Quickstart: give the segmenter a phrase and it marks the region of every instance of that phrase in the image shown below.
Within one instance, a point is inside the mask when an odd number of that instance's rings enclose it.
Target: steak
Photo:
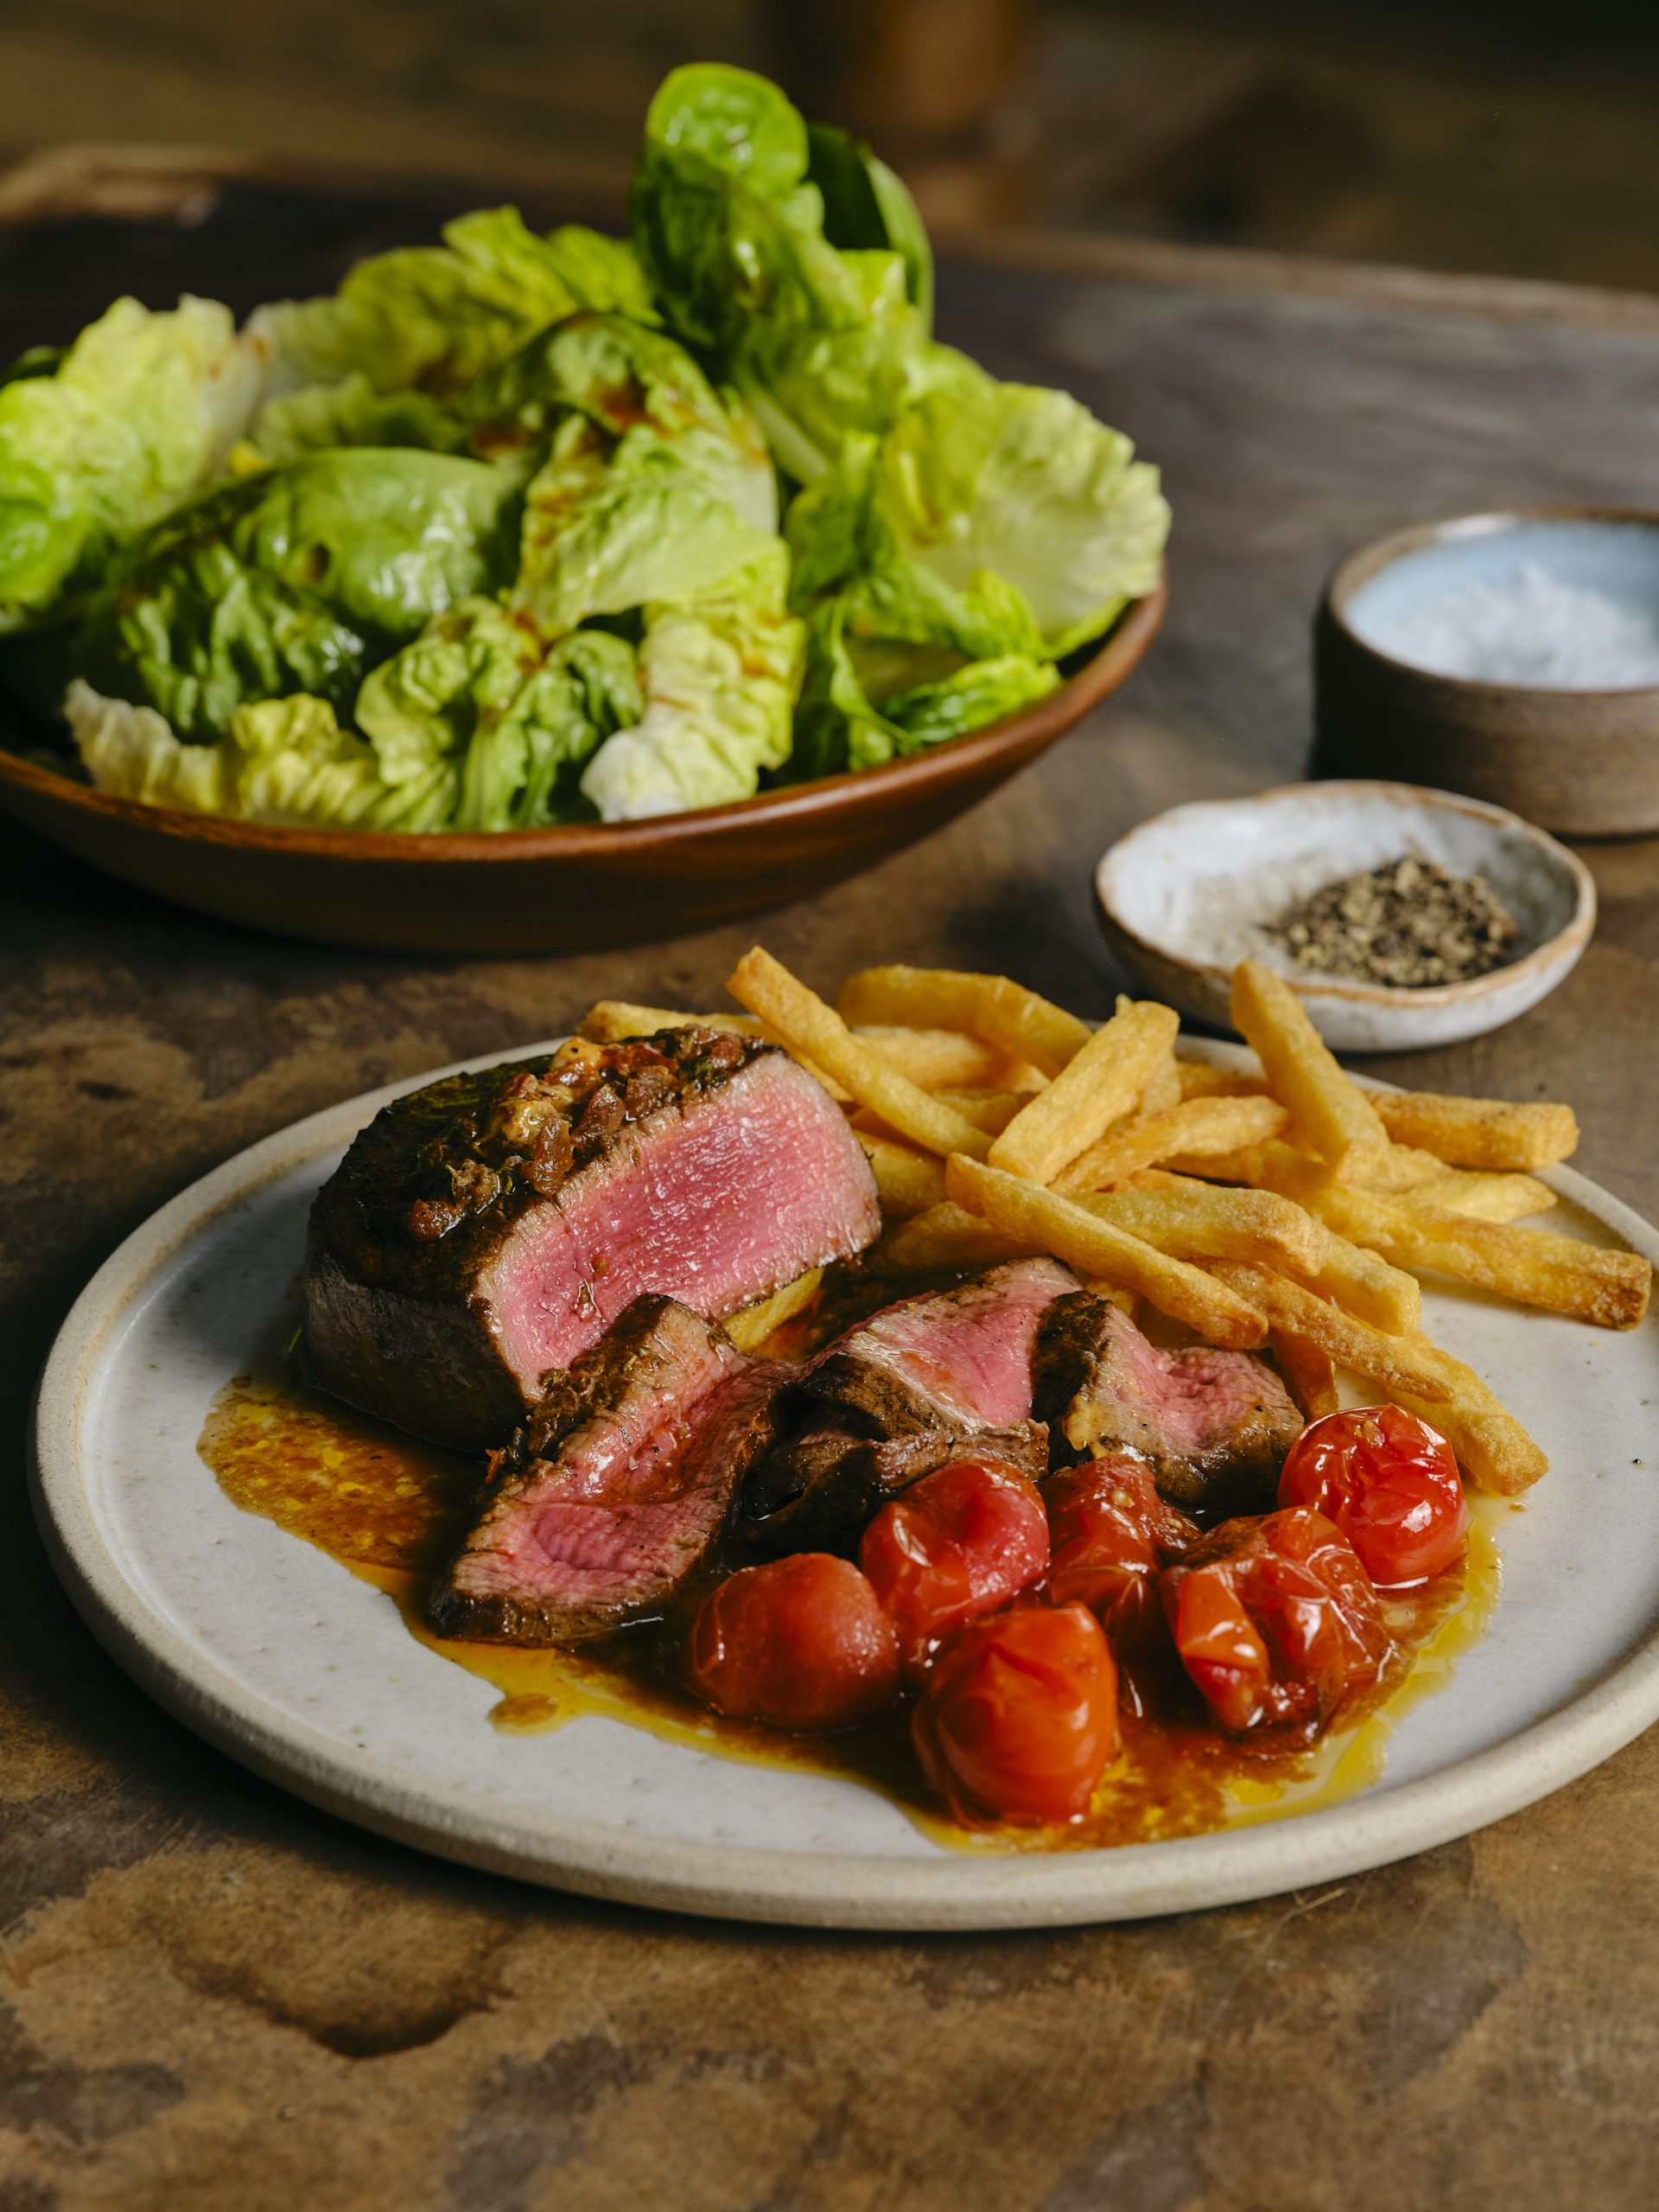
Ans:
[[[1149,1465],[1160,1493],[1176,1505],[1208,1515],[1257,1512],[1271,1509],[1280,1467],[1304,1423],[1280,1379],[1263,1362],[1246,1353],[1198,1346],[1170,1352],[1155,1348],[1119,1308],[1090,1293],[1079,1292],[1057,1301],[1047,1315],[1038,1351],[1036,1411],[1058,1427],[1065,1441],[1079,1454],[1127,1451]]]
[[[742,1493],[736,1538],[754,1557],[772,1558],[802,1550],[821,1550],[854,1557],[867,1523],[883,1505],[923,1476],[966,1454],[990,1456],[1039,1481],[1048,1470],[1048,1436],[1043,1424],[1027,1421],[1004,1427],[942,1427],[887,1439],[861,1437],[849,1433],[831,1413],[820,1424],[776,1448],[756,1467]]]
[[[311,1373],[321,1388],[417,1433],[467,1450],[499,1445],[540,1396],[544,1377],[569,1367],[641,1294],[662,1292],[713,1320],[770,1294],[808,1269],[859,1251],[880,1233],[880,1216],[870,1167],[844,1116],[814,1077],[779,1048],[730,1033],[690,1027],[604,1047],[576,1039],[551,1056],[452,1077],[392,1103],[359,1135],[313,1206],[305,1268],[306,1342]]]
[[[512,1447],[494,1456],[482,1514],[427,1600],[429,1624],[444,1637],[521,1644],[570,1644],[604,1635],[629,1621],[657,1615],[718,1541],[738,1483],[774,1436],[777,1395],[797,1371],[783,1363],[749,1361],[717,1328],[671,1298],[641,1297],[549,1390]]]
[[[1029,1420],[1033,1410],[1033,1363],[1043,1317],[1056,1300],[1077,1291],[1076,1277],[1058,1262],[1031,1257],[995,1266],[952,1289],[912,1297],[883,1309],[835,1341],[804,1379],[806,1391],[841,1409],[850,1428],[887,1439],[943,1428],[962,1431],[1014,1426]]]

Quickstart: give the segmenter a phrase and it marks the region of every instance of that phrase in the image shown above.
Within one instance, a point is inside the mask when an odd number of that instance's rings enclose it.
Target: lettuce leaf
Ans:
[[[932,255],[925,225],[908,188],[866,143],[837,127],[816,124],[808,126],[809,180],[820,190],[825,237],[841,249],[877,249],[898,253],[905,266],[906,291],[927,332],[932,327],[934,283]]]
[[[245,431],[259,397],[264,371],[257,349],[238,339],[228,308],[187,296],[174,311],[152,313],[130,298],[119,300],[50,366],[43,359],[0,385],[0,632],[53,616],[61,598],[95,582],[116,547],[212,480],[232,444]]]
[[[459,798],[450,826],[467,830],[532,827],[584,814],[576,791],[576,774],[605,736],[640,717],[642,704],[633,650],[623,639],[601,631],[576,631],[549,647],[532,626],[487,598],[464,600],[365,680],[356,702],[355,716],[387,773],[441,756],[460,760]]]
[[[65,710],[83,764],[97,787],[152,804],[263,821],[416,831],[442,829],[454,807],[458,772],[450,760],[429,760],[396,783],[385,775],[372,746],[340,727],[329,702],[302,695],[242,707],[234,713],[226,736],[212,744],[182,744],[163,716],[150,707],[103,696],[79,679],[66,696]]]
[[[157,524],[131,548],[88,612],[80,664],[99,690],[157,707],[186,739],[202,743],[224,734],[238,706],[294,692],[313,693],[344,712],[369,664],[408,640],[459,598],[499,585],[512,569],[512,499],[496,472],[475,461],[403,449],[345,449],[324,453],[219,487]]]
[[[785,613],[787,562],[782,542],[774,539],[750,565],[712,588],[647,609],[639,664],[645,710],[636,726],[620,730],[601,745],[582,779],[581,791],[606,822],[626,821],[728,803],[753,794],[762,770],[776,770],[787,760],[791,742],[791,710],[802,673],[803,626]]]
[[[543,237],[530,232],[515,208],[499,208],[467,214],[444,226],[442,246],[404,248],[367,258],[353,268],[334,296],[266,305],[250,320],[249,333],[270,357],[272,390],[280,394],[309,384],[333,384],[358,372],[379,393],[413,388],[437,397],[455,393],[547,324],[583,308],[618,311],[645,323],[658,319],[643,273],[630,247],[578,226],[563,226]]]
[[[467,448],[467,431],[450,408],[419,391],[378,392],[361,372],[355,372],[335,383],[308,385],[269,402],[260,413],[255,432],[246,448],[257,464],[278,465],[315,451],[339,447],[410,447],[436,451],[461,452]]]

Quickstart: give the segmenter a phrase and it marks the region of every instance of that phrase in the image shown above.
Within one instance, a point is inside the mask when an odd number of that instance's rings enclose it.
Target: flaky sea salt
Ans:
[[[1599,592],[1560,581],[1535,563],[1528,563],[1511,583],[1466,585],[1420,608],[1389,637],[1385,649],[1433,673],[1503,683],[1569,690],[1618,689],[1659,683],[1659,632],[1648,616]]]

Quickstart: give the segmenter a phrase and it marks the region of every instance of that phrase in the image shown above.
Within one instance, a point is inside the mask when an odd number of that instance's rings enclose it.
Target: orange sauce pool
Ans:
[[[1499,1592],[1499,1558],[1491,1532],[1501,1503],[1477,1500],[1466,1561],[1423,1590],[1383,1601],[1399,1648],[1389,1670],[1345,1723],[1310,1751],[1246,1749],[1219,1735],[1196,1710],[1132,1732],[1084,1819],[1051,1829],[966,1828],[944,1815],[924,1789],[902,1715],[845,1737],[798,1739],[711,1715],[677,1687],[670,1654],[648,1630],[573,1651],[530,1650],[439,1638],[424,1625],[421,1607],[427,1580],[462,1536],[480,1474],[477,1462],[426,1445],[308,1389],[286,1363],[276,1360],[231,1381],[215,1400],[199,1440],[199,1452],[233,1503],[314,1544],[395,1600],[411,1634],[429,1649],[490,1682],[501,1694],[489,1718],[506,1735],[537,1735],[588,1714],[622,1719],[671,1740],[741,1760],[858,1779],[888,1796],[933,1840],[967,1849],[1087,1848],[1160,1840],[1283,1817],[1340,1802],[1379,1777],[1392,1729],[1412,1705],[1441,1688],[1488,1624]]]

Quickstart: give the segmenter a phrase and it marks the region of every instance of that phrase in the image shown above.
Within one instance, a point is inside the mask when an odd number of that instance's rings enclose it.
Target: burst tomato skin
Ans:
[[[1027,1603],[969,1622],[946,1638],[933,1657],[913,1716],[912,1738],[924,1772],[960,1819],[1039,1825],[1072,1819],[1084,1812],[1117,1744],[1117,1685],[1112,1653],[1099,1624],[1082,1605],[1048,1606]]]
[[[868,1580],[849,1561],[825,1554],[799,1554],[733,1573],[714,1588],[699,1610],[684,1643],[683,1662],[687,1684],[705,1704],[730,1717],[792,1731],[844,1729],[872,1718],[893,1701],[899,1689],[898,1649],[893,1630]]]
[[[1160,1578],[1164,1607],[1181,1662],[1222,1726],[1238,1734],[1268,1727],[1311,1737],[1326,1726],[1349,1696],[1375,1681],[1392,1648],[1372,1586],[1351,1546],[1336,1526],[1318,1511],[1303,1507],[1224,1522]]]
[[[964,1458],[920,1478],[872,1518],[861,1543],[860,1563],[897,1631],[901,1663],[908,1679],[918,1680],[933,1648],[950,1629],[1015,1597],[1040,1577],[1048,1561],[1048,1528],[1042,1502],[1034,1485],[1016,1470],[991,1460]]]
[[[1281,1506],[1313,1506],[1344,1531],[1377,1588],[1402,1588],[1421,1583],[1454,1565],[1464,1554],[1471,1515],[1450,1443],[1427,1423],[1389,1404],[1331,1414],[1306,1427],[1286,1459],[1277,1494]]]
[[[1095,1614],[1108,1635],[1118,1670],[1121,1713],[1125,1721],[1144,1720],[1164,1701],[1179,1669],[1156,1585],[1160,1571],[1200,1541],[1198,1526],[1160,1497],[1146,1467],[1123,1454],[1109,1454],[1051,1478],[1043,1491],[1049,1519],[1051,1554],[1046,1591],[1055,1604],[1081,1603]]]

